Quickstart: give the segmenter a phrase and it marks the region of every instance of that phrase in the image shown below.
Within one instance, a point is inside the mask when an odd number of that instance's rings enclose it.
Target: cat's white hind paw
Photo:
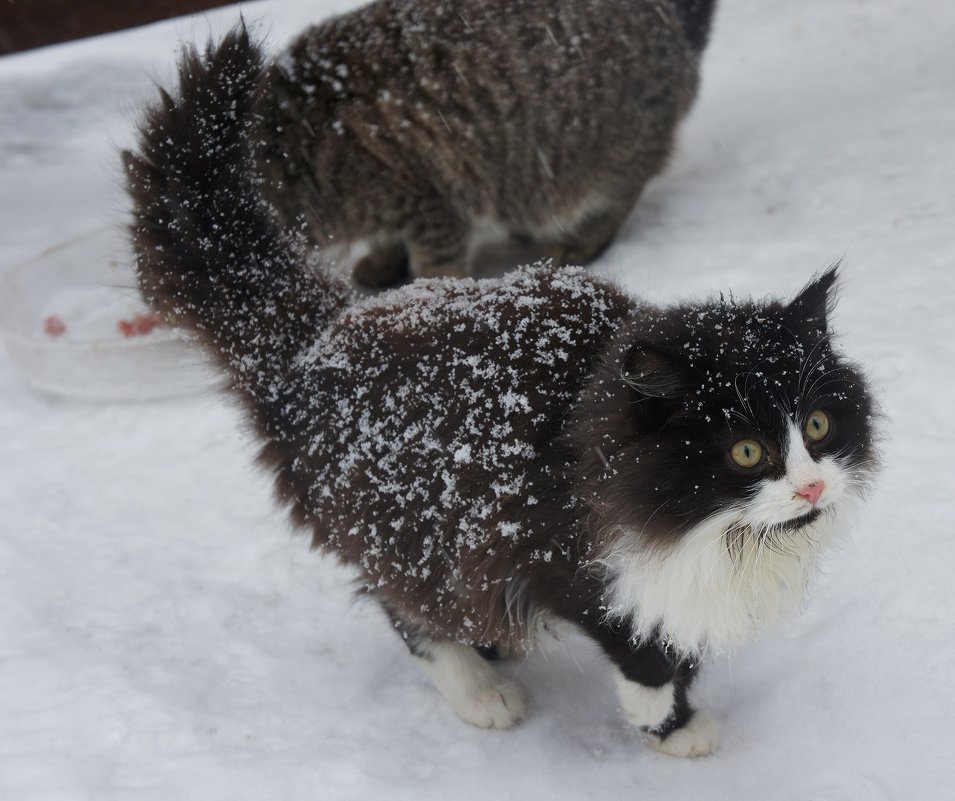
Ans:
[[[432,641],[419,644],[421,655],[418,660],[421,667],[432,679],[458,716],[467,723],[483,728],[507,729],[525,717],[527,709],[526,693],[519,684],[501,675],[471,647],[451,641]]]
[[[720,737],[717,725],[713,719],[705,713],[696,711],[686,725],[672,732],[664,738],[651,732],[644,733],[645,738],[649,745],[658,751],[673,756],[688,758],[701,757],[714,753],[720,747]]]
[[[466,722],[482,728],[507,729],[525,717],[527,710],[527,702],[525,690],[517,683],[501,677],[496,677],[494,682],[486,686],[473,688],[448,699],[457,715]]]

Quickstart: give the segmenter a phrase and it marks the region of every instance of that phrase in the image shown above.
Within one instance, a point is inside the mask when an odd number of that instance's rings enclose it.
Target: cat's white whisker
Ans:
[[[824,336],[817,338],[810,350],[803,358],[801,362],[800,372],[797,384],[796,399],[805,397],[805,382],[811,373],[822,361],[822,357],[812,362],[813,355],[818,348],[825,347],[828,342],[828,338]],[[797,347],[799,347],[798,337],[797,339]]]
[[[758,553],[760,545],[759,537],[753,536],[750,548],[742,562],[736,582],[736,589],[733,598],[732,605],[734,608],[738,604],[740,591],[747,576],[747,569],[751,558]]]

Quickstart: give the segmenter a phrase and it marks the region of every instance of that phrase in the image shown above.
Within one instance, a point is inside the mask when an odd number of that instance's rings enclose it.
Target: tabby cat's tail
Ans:
[[[691,45],[697,53],[701,53],[707,44],[716,4],[716,0],[673,0],[681,24]]]
[[[180,59],[177,97],[161,90],[161,102],[148,111],[141,126],[138,150],[124,154],[128,186],[134,209],[132,233],[140,291],[149,304],[171,322],[194,333],[228,369],[236,386],[258,400],[276,399],[296,355],[322,329],[343,303],[345,288],[305,268],[305,250],[293,234],[284,230],[260,195],[250,139],[254,125],[256,99],[263,86],[264,56],[243,25],[230,32],[217,46],[210,44],[204,54],[190,48]]]

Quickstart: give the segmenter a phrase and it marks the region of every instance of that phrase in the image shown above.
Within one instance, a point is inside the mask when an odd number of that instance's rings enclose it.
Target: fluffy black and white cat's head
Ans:
[[[597,375],[576,416],[573,439],[581,455],[580,489],[593,511],[593,524],[599,535],[596,558],[606,569],[608,613],[631,620],[636,637],[658,636],[687,653],[731,648],[802,601],[819,550],[834,539],[851,506],[862,497],[876,463],[873,445],[873,403],[862,376],[833,346],[829,323],[836,273],[834,267],[811,283],[792,302],[721,300],[638,311]]]

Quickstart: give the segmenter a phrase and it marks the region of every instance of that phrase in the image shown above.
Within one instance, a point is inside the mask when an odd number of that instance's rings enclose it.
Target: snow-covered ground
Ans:
[[[599,268],[657,301],[733,289],[744,294],[792,293],[816,271],[844,255],[844,290],[837,317],[847,351],[867,366],[887,413],[884,475],[850,547],[832,558],[804,616],[734,655],[711,662],[694,695],[722,726],[724,749],[704,761],[680,761],[649,751],[617,710],[610,677],[591,645],[574,638],[551,643],[509,669],[531,689],[531,718],[511,732],[485,732],[461,724],[417,670],[377,610],[351,601],[349,573],[307,548],[271,505],[268,483],[253,465],[254,448],[232,407],[215,395],[135,405],[97,404],[45,397],[28,389],[0,350],[0,798],[15,801],[75,799],[413,799],[568,798],[863,800],[951,798],[955,658],[954,409],[955,365],[955,5],[901,0],[723,0],[705,62],[703,90],[670,170],[654,183]],[[172,73],[175,45],[224,30],[238,14],[230,10],[0,60],[0,272],[57,242],[103,226],[121,227],[125,208],[116,150],[129,142],[136,111]],[[354,4],[345,0],[272,0],[243,6],[247,19],[262,20],[275,47],[303,24]]]

